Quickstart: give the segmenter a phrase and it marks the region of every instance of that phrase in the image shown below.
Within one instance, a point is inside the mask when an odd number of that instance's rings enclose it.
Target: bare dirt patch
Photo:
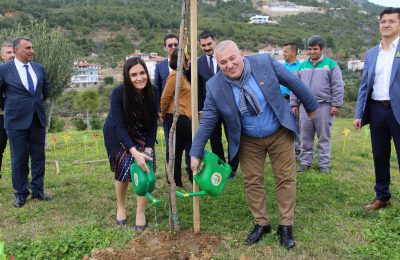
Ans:
[[[103,250],[97,249],[92,250],[91,255],[84,258],[85,260],[110,259],[143,259],[147,260],[160,259],[177,259],[182,260],[187,259],[191,260],[198,259],[209,259],[216,254],[216,248],[220,245],[223,240],[223,238],[216,235],[200,232],[196,234],[191,230],[181,230],[176,233],[162,232],[151,232],[147,231],[140,234],[129,242],[128,246],[120,250],[115,250],[112,248],[108,248]]]

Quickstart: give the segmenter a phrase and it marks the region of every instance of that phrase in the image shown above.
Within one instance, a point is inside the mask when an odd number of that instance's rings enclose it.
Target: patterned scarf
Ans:
[[[259,103],[253,90],[246,84],[251,74],[251,69],[248,60],[244,57],[244,68],[241,77],[237,80],[232,80],[228,78],[222,74],[224,78],[229,84],[239,86],[240,89],[239,104],[241,116],[248,111],[252,116],[256,115],[260,115],[263,111]]]

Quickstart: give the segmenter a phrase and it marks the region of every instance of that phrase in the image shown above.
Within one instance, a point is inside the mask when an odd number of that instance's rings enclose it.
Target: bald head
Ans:
[[[236,43],[230,40],[225,40],[218,43],[215,49],[215,56],[220,69],[225,76],[229,78],[234,80],[239,79],[243,71],[244,67],[244,61],[239,49],[236,44]]]
[[[3,61],[4,62],[6,62],[10,60],[14,57],[13,47],[12,44],[5,44],[1,46],[0,54]]]

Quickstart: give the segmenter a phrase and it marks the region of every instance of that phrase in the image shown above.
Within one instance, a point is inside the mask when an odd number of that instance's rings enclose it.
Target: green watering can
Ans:
[[[130,172],[132,180],[132,185],[135,192],[138,196],[144,196],[148,197],[150,201],[152,206],[156,206],[160,204],[162,200],[156,200],[151,194],[155,187],[155,183],[156,179],[153,169],[153,162],[151,161],[147,161],[146,163],[150,171],[149,173],[144,172],[137,164],[136,161],[131,165],[130,170]]]
[[[187,193],[186,194],[176,191],[176,195],[181,198],[185,198],[189,197],[206,195],[217,196],[221,193],[232,170],[230,165],[224,161],[220,159],[217,155],[209,151],[205,150],[203,157],[200,163],[204,162],[204,166],[202,171],[193,176],[194,179],[200,187],[201,191],[197,192]]]

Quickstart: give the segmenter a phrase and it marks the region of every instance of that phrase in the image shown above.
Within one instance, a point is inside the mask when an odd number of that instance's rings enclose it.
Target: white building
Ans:
[[[252,24],[259,24],[268,23],[269,19],[269,16],[256,15],[251,17],[249,23]]]
[[[347,69],[350,70],[354,71],[358,70],[362,70],[364,66],[364,61],[360,60],[349,60],[348,63]]]
[[[96,86],[99,82],[99,73],[101,68],[102,67],[98,64],[89,63],[85,61],[81,62],[77,62],[74,64],[74,68],[75,72],[74,75],[71,80],[72,84],[71,87],[81,87]]]

